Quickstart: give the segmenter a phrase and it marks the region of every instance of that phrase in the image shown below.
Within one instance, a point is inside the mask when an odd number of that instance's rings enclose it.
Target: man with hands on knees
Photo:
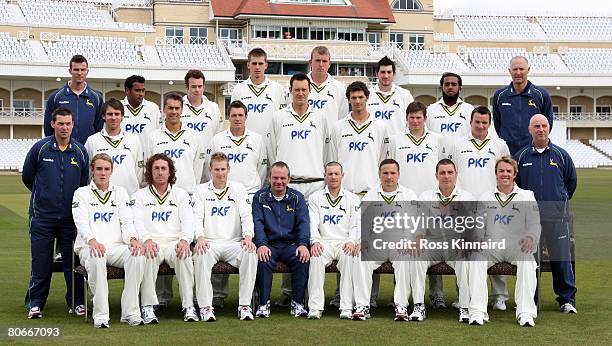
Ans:
[[[121,300],[121,322],[135,326],[143,323],[139,309],[138,299],[140,287],[143,277],[145,263],[144,250],[138,240],[138,235],[134,228],[129,196],[124,188],[110,183],[110,179],[113,172],[113,160],[108,154],[97,154],[92,158],[90,166],[93,178],[90,184],[76,190],[73,198],[72,211],[78,233],[75,244],[75,251],[79,256],[82,265],[86,268],[89,278],[88,282],[93,294],[93,312],[94,328],[109,328],[108,285],[106,271],[106,265],[124,268],[126,273],[124,287]]]
[[[224,153],[216,152],[211,155],[210,166],[211,181],[197,186],[194,196],[194,212],[196,216],[195,233],[196,242],[194,255],[197,299],[200,306],[200,317],[202,321],[216,321],[212,304],[213,300],[213,289],[211,281],[212,268],[219,261],[226,261],[231,265],[239,268],[240,279],[239,286],[239,299],[238,316],[240,320],[254,320],[250,305],[256,278],[257,263],[256,248],[252,240],[254,233],[251,207],[246,189],[242,184],[227,180],[230,169],[228,158]]]
[[[284,262],[291,269],[292,281],[291,314],[297,317],[305,317],[307,312],[304,306],[304,301],[310,255],[308,247],[310,240],[310,225],[307,205],[303,195],[299,192],[287,186],[290,179],[290,170],[286,163],[280,161],[272,164],[269,178],[270,186],[260,190],[254,195],[252,207],[257,255],[259,260],[257,274],[257,284],[260,292],[259,307],[256,313],[256,317],[270,317],[270,295],[272,283],[272,275],[278,260]]]
[[[165,262],[175,270],[180,290],[184,318],[185,322],[198,321],[198,316],[193,304],[193,292],[194,276],[193,261],[191,255],[190,244],[194,236],[194,217],[190,198],[186,191],[174,185],[176,181],[176,169],[172,160],[164,154],[159,153],[151,156],[146,162],[145,179],[148,185],[136,192],[133,196],[134,224],[140,238],[144,243],[145,253],[147,257],[144,276],[141,288],[142,317],[145,324],[155,324],[159,322],[153,308],[158,302],[155,286],[160,263]]]
[[[341,165],[337,162],[330,162],[325,165],[325,177],[326,187],[312,194],[309,199],[309,208],[311,240],[311,259],[309,271],[308,289],[309,293],[309,319],[320,319],[324,306],[324,291],[325,269],[334,259],[338,261],[337,266],[341,274],[340,281],[340,319],[352,319],[353,296],[352,265],[354,260],[353,255],[360,231],[360,200],[358,196],[342,188],[342,180],[344,173]]]

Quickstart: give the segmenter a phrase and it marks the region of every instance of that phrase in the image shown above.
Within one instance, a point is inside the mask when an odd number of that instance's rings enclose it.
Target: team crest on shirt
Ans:
[[[286,210],[288,212],[294,212],[294,208],[293,208],[289,205],[287,205]]]
[[[537,107],[537,106],[533,100],[531,98],[528,102],[528,106],[530,106]]]
[[[74,157],[71,157],[70,162],[71,165],[75,165],[75,166],[79,167],[79,166]]]
[[[89,107],[95,108],[95,107],[91,100],[89,99],[86,100],[86,105],[91,106]]]
[[[552,166],[558,167],[558,164],[554,161],[552,160],[554,159],[550,158],[549,165]]]

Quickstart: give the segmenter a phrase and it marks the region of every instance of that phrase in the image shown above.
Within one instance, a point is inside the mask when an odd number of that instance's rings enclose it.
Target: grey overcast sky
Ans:
[[[544,14],[557,15],[563,14],[575,16],[584,15],[608,15],[612,14],[612,1],[608,0],[512,0],[508,1],[492,0],[434,0],[434,9],[438,10],[445,9],[451,9],[455,13],[461,13],[465,14],[478,12],[490,14],[497,13],[501,14],[530,15],[540,15]]]

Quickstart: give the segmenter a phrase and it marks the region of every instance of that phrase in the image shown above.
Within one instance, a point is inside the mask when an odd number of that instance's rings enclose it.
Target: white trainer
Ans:
[[[195,322],[199,320],[195,307],[191,306],[184,309],[183,308],[184,317],[184,321],[187,322]]]
[[[145,325],[146,324],[156,324],[160,323],[155,313],[154,309],[152,305],[146,305],[148,306],[143,306],[141,309],[142,319]]]
[[[484,325],[484,317],[481,315],[483,314],[473,314],[469,316],[469,324],[472,325],[476,325],[480,326]]]
[[[562,305],[561,304],[560,311],[563,313],[577,313],[577,309],[573,306],[573,304],[568,302]]]
[[[267,304],[259,306],[256,312],[256,317],[258,318],[262,318],[260,317],[266,318],[270,317],[270,301],[268,301]]]
[[[411,321],[415,321],[419,322],[424,320],[426,317],[426,312],[424,303],[414,304],[413,312],[409,317]]]
[[[340,319],[352,319],[353,314],[351,309],[345,309],[340,311]]]
[[[523,327],[534,327],[535,325],[534,319],[529,315],[524,313],[523,313],[519,315],[518,320],[519,325]]]
[[[352,318],[353,320],[357,320],[364,321],[371,317],[370,316],[369,307],[367,306],[357,306],[354,313],[353,313]]]
[[[311,309],[308,313],[307,319],[320,319],[322,315],[322,311],[321,310]]]
[[[467,308],[460,308],[459,311],[459,322],[464,323],[468,323],[469,321],[469,312]]]
[[[408,316],[406,307],[399,304],[395,304],[395,314],[394,321],[408,321]]]
[[[28,315],[28,319],[36,319],[41,318],[43,317],[42,312],[42,310],[38,307],[33,307],[29,310]]]
[[[94,322],[94,328],[102,329],[106,329],[110,328],[108,321],[103,321],[101,322]]]
[[[204,322],[212,322],[216,321],[216,318],[214,314],[214,307],[210,306],[206,307],[200,308],[200,320]]]
[[[254,320],[254,318],[251,307],[249,306],[242,306],[238,307],[238,316],[239,320],[244,321],[249,321]]]
[[[496,300],[492,307],[493,310],[505,311],[507,309],[506,304],[504,300]]]

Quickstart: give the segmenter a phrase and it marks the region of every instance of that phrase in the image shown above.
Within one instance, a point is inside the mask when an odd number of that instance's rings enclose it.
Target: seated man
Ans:
[[[537,307],[534,300],[537,284],[536,270],[538,265],[533,255],[537,249],[541,229],[538,205],[532,191],[520,189],[515,183],[518,169],[518,163],[508,155],[497,160],[495,167],[497,186],[496,190],[484,194],[480,199],[478,214],[486,217],[483,240],[493,242],[505,241],[505,249],[497,249],[482,251],[475,255],[474,261],[470,261],[468,267],[470,299],[469,308],[469,322],[473,325],[483,325],[484,321],[488,321],[487,306],[488,294],[486,278],[487,268],[498,262],[508,262],[517,266],[517,275],[515,291],[516,317],[520,326],[532,327],[536,325],[533,319],[537,317]]]
[[[228,158],[224,153],[216,152],[210,157],[210,173],[213,179],[207,183],[196,186],[194,212],[196,216],[195,235],[196,242],[194,259],[196,278],[196,295],[200,308],[200,317],[202,321],[216,321],[212,305],[213,299],[213,289],[211,281],[212,268],[219,261],[226,261],[231,265],[239,268],[240,279],[239,286],[239,299],[238,316],[240,320],[254,320],[250,305],[256,277],[257,263],[256,248],[252,240],[254,233],[251,207],[246,189],[242,184],[227,180],[230,169]]]
[[[367,320],[370,316],[370,298],[372,287],[372,275],[376,269],[387,261],[392,263],[395,276],[394,302],[396,309],[395,321],[403,321],[407,319],[406,309],[411,288],[408,258],[401,258],[405,255],[400,249],[360,249],[366,246],[371,247],[372,243],[364,242],[355,252],[356,256],[361,252],[361,256],[354,258],[353,271],[354,293],[356,307],[352,317],[356,320]],[[400,175],[398,162],[393,159],[384,159],[379,166],[379,185],[368,191],[362,200],[362,208],[366,207],[363,202],[378,202],[373,205],[376,209],[384,210],[385,215],[408,212],[400,202],[416,201],[417,197],[414,192],[400,185],[399,180]],[[419,292],[416,291],[417,287],[412,284],[412,290],[415,307],[411,318],[418,316],[419,320],[424,319],[425,309],[423,302],[424,288]]]
[[[338,162],[330,162],[325,165],[324,173],[326,185],[324,189],[314,192],[309,199],[309,206],[311,241],[311,253],[308,285],[309,299],[309,319],[320,319],[324,306],[324,291],[325,269],[334,260],[338,261],[337,267],[340,272],[340,319],[348,319],[352,318],[353,296],[352,265],[354,260],[353,254],[360,230],[360,200],[358,196],[342,188],[342,179],[344,175],[342,167]]]
[[[93,294],[93,312],[94,328],[109,328],[108,286],[106,272],[106,265],[125,268],[125,281],[121,301],[121,322],[131,325],[138,325],[142,324],[138,301],[139,290],[143,276],[145,262],[144,251],[138,240],[138,236],[134,228],[129,196],[124,188],[109,183],[113,170],[113,162],[110,156],[106,154],[97,154],[92,158],[90,166],[93,178],[89,185],[76,189],[72,204],[72,212],[78,232],[75,244],[75,251],[79,256],[82,265],[86,268],[89,278],[88,282]]]
[[[137,191],[133,197],[134,203],[133,208],[135,228],[144,242],[145,253],[148,259],[145,266],[145,272],[141,288],[142,317],[145,324],[157,324],[158,320],[153,308],[158,302],[155,286],[160,263],[165,262],[175,270],[179,285],[185,322],[198,321],[198,316],[193,304],[194,269],[190,246],[194,236],[194,218],[190,198],[186,191],[174,185],[176,181],[176,170],[173,162],[167,155],[159,153],[151,156],[147,161],[145,167],[145,179],[148,186]]]
[[[297,317],[304,317],[308,314],[304,306],[304,299],[309,266],[309,253],[308,246],[310,239],[310,225],[307,205],[303,195],[299,192],[287,186],[290,179],[290,171],[286,163],[280,161],[272,164],[269,178],[270,186],[260,190],[254,195],[252,207],[257,255],[259,260],[257,274],[257,283],[260,294],[260,305],[256,313],[256,317],[270,317],[270,297],[273,271],[276,267],[277,261],[281,261],[290,267],[292,275],[292,289],[291,314]]]
[[[469,296],[467,284],[467,262],[458,260],[461,254],[452,249],[452,240],[461,238],[460,228],[454,229],[443,228],[441,223],[428,222],[423,235],[427,243],[448,245],[448,249],[425,249],[421,257],[424,261],[410,261],[414,267],[410,273],[417,276],[412,278],[422,285],[423,291],[425,286],[425,277],[428,267],[440,263],[445,262],[455,270],[457,285],[459,289],[458,303],[460,307],[459,312],[459,322],[468,322],[469,318],[468,310]],[[466,216],[466,212],[472,214],[472,207],[465,201],[473,201],[473,195],[457,186],[457,170],[452,160],[442,159],[437,163],[435,176],[439,185],[434,189],[423,192],[419,198],[422,203],[425,216],[442,220],[446,217],[458,218]]]

